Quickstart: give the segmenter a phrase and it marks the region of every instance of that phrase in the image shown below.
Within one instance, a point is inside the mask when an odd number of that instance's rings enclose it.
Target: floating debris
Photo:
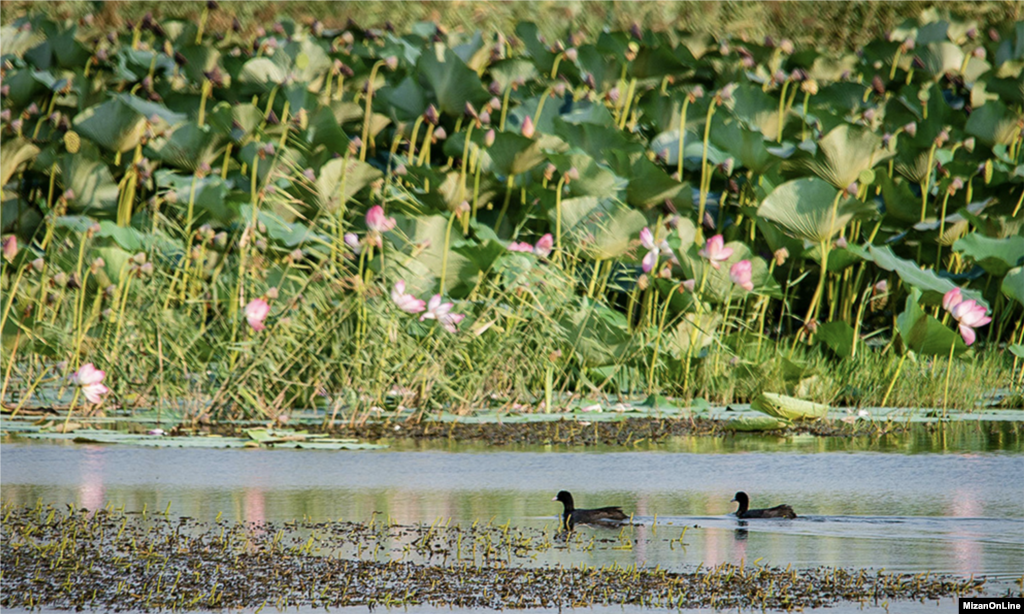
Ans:
[[[854,602],[936,599],[980,593],[985,580],[927,574],[912,575],[825,567],[805,570],[726,564],[680,573],[659,568],[570,566],[524,567],[534,554],[553,548],[593,548],[578,536],[559,542],[546,530],[526,531],[507,525],[454,526],[439,521],[432,525],[403,526],[374,517],[368,522],[311,522],[265,523],[216,521],[211,523],[163,515],[102,510],[92,512],[40,504],[31,508],[2,505],[0,604],[6,608],[96,608],[143,611],[306,606],[311,607],[437,605],[484,608],[573,607],[613,604],[681,608],[703,607],[787,610]]]

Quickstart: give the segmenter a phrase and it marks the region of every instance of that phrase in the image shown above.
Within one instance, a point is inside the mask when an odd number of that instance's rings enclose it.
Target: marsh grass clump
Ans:
[[[929,574],[908,575],[829,568],[799,570],[725,564],[685,573],[639,567],[531,567],[523,563],[534,553],[555,547],[587,547],[578,540],[556,543],[546,531],[524,532],[509,526],[477,525],[465,528],[438,521],[431,525],[402,526],[375,518],[367,522],[207,523],[155,514],[60,509],[40,504],[32,508],[1,506],[3,539],[0,543],[3,565],[1,606],[8,607],[102,608],[150,611],[303,606],[324,607],[430,604],[494,609],[604,605],[687,608],[707,606],[780,610],[867,601],[930,600],[980,593],[985,581]]]

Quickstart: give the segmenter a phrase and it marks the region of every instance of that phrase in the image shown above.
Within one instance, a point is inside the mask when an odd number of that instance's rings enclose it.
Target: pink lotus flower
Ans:
[[[733,249],[724,246],[724,237],[720,234],[712,237],[708,240],[698,253],[701,256],[708,259],[711,265],[716,269],[720,269],[720,262],[726,261],[733,253]]]
[[[396,221],[394,217],[385,217],[383,207],[379,205],[370,208],[366,215],[366,223],[369,230],[379,233],[390,231],[395,227]]]
[[[953,318],[959,322],[958,329],[964,341],[968,346],[973,344],[976,339],[974,328],[986,325],[991,322],[991,317],[987,316],[987,308],[972,299],[959,302],[951,311]]]
[[[18,242],[14,234],[3,239],[2,244],[2,250],[3,258],[9,262],[12,262],[18,252]]]
[[[251,328],[256,331],[261,331],[265,329],[264,321],[268,315],[270,310],[269,304],[264,299],[260,298],[251,300],[244,308],[244,315]]]
[[[642,261],[642,267],[645,273],[649,272],[653,269],[657,262],[659,255],[664,255],[669,256],[671,261],[677,261],[674,253],[668,245],[667,241],[663,240],[659,243],[655,245],[653,234],[647,226],[640,233],[640,240],[643,247],[649,251]]]
[[[534,246],[526,242],[513,242],[509,244],[508,249],[514,252],[532,253],[542,258],[548,257],[553,249],[553,237],[549,232],[540,238]]]
[[[70,380],[72,384],[78,386],[89,402],[94,404],[101,402],[103,395],[109,393],[109,389],[101,383],[105,377],[105,372],[96,368],[92,363],[86,363],[70,376]]]
[[[452,302],[442,303],[442,298],[440,294],[435,294],[428,303],[426,311],[421,315],[420,320],[435,319],[450,333],[456,333],[458,324],[465,318],[465,314],[456,314],[450,313],[454,306]]]
[[[401,311],[413,314],[422,312],[426,307],[425,301],[405,292],[405,282],[399,279],[395,284],[391,293],[392,299]]]
[[[754,286],[752,279],[752,262],[749,260],[742,260],[732,265],[730,269],[730,277],[733,282],[741,287],[748,292],[753,290]]]
[[[696,286],[696,279],[690,279],[682,282],[681,285],[684,290],[690,293],[694,293]]]

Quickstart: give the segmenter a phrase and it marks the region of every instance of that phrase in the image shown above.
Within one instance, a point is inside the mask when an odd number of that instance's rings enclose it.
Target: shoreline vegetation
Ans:
[[[191,421],[268,420],[279,423],[305,407],[348,418],[408,407],[420,418],[495,406],[523,413],[558,413],[568,398],[671,397],[682,405],[752,403],[782,420],[832,407],[934,407],[942,411],[1024,407],[1024,97],[1019,87],[1024,58],[1018,7],[979,5],[958,17],[931,7],[899,22],[850,48],[827,50],[801,40],[724,32],[714,35],[633,24],[609,30],[571,25],[557,35],[529,22],[479,31],[429,22],[372,25],[267,15],[270,6],[193,4],[194,20],[127,10],[115,30],[110,6],[93,16],[81,4],[4,4],[0,124],[3,136],[2,374],[4,412],[60,408],[66,430],[73,417],[175,406]],[[867,2],[835,10],[894,10]]]

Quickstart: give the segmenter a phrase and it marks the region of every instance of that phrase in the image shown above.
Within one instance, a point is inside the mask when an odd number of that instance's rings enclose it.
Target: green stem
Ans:
[[[360,152],[360,161],[365,161],[366,157],[366,152],[369,145],[369,139],[370,123],[372,118],[371,109],[374,82],[379,68],[385,64],[384,60],[379,60],[373,66],[367,84],[366,100],[363,126],[362,131],[362,142]]]

